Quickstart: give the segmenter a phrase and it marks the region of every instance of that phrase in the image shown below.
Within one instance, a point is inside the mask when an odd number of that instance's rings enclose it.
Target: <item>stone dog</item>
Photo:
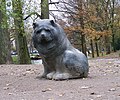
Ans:
[[[74,48],[69,41],[64,31],[59,24],[58,24],[52,20],[46,19],[42,20],[40,20],[34,23],[33,22],[33,26],[34,30],[32,38],[34,46],[37,49],[39,53],[42,58],[43,63],[44,67],[44,72],[42,76],[43,77],[49,79],[58,80],[62,80],[74,78],[80,78],[87,77],[88,75],[89,68],[88,65],[88,61],[85,55],[81,52]]]

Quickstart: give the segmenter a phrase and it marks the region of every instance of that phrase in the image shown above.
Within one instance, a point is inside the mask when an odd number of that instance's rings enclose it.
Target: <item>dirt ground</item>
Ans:
[[[0,65],[0,100],[120,100],[120,58],[96,58],[98,59],[93,59],[89,60],[90,69],[89,73],[89,77],[85,79],[79,79],[60,81],[48,80],[44,79],[40,79],[39,77],[43,72],[43,66],[41,65]]]

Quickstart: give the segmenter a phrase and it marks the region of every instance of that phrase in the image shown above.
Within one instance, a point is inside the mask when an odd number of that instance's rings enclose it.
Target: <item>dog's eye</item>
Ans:
[[[46,32],[50,32],[50,30],[48,29],[45,30]]]
[[[41,33],[41,30],[39,30],[36,32],[37,34]]]

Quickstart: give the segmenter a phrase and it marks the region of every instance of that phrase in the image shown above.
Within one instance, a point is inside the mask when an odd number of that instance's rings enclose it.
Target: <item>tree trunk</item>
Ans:
[[[111,12],[111,24],[112,36],[112,43],[113,51],[116,52],[115,43],[115,33],[114,29],[115,31],[114,26],[114,16],[115,10],[114,12],[115,6],[115,0],[112,0],[112,2],[111,7],[112,5]]]
[[[91,38],[90,42],[92,54],[93,59],[94,57],[94,51],[93,42]]]
[[[30,64],[31,63],[30,58],[30,56],[28,50],[26,36],[24,29],[23,15],[22,12],[22,4],[21,0],[13,0],[12,4],[13,3],[14,18],[14,22],[16,31],[16,39],[17,45],[18,59],[18,63],[23,64]]]
[[[111,53],[110,46],[109,37],[107,36],[105,36],[105,42],[106,50],[106,54],[110,54]]]
[[[10,35],[8,31],[7,14],[6,16],[6,1],[4,0],[2,0],[1,4],[2,3],[1,5],[3,6],[0,6],[0,64],[8,64],[12,63],[11,53],[10,40]]]
[[[105,27],[104,28],[107,32],[109,28],[109,27],[108,14],[109,16],[108,11],[108,9],[110,1],[111,0],[109,0],[106,2],[105,13]],[[110,36],[108,35],[109,36],[105,36],[105,40],[106,50],[106,54],[110,54],[111,53],[110,46]]]
[[[95,44],[97,57],[99,57],[99,53],[98,44],[96,40],[95,39]]]
[[[83,12],[83,6],[82,8],[83,4],[83,1],[81,0],[79,1],[77,2],[79,2],[78,5],[80,7],[80,11],[81,15],[79,21],[80,19],[80,24],[82,29],[84,29],[84,25]],[[81,40],[82,48],[82,52],[87,56],[86,50],[86,46],[85,35],[82,31],[81,34]]]
[[[49,4],[48,0],[41,0],[41,19],[49,19]]]
[[[86,46],[85,35],[82,34],[81,37],[82,50],[82,52],[87,56],[86,50]]]

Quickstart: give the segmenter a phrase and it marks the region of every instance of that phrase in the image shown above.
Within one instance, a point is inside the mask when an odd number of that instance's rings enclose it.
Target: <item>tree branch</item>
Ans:
[[[41,20],[41,14],[40,16],[37,12],[33,12],[31,13],[26,17],[22,20],[25,20],[33,15],[37,15],[37,18],[38,16]]]

